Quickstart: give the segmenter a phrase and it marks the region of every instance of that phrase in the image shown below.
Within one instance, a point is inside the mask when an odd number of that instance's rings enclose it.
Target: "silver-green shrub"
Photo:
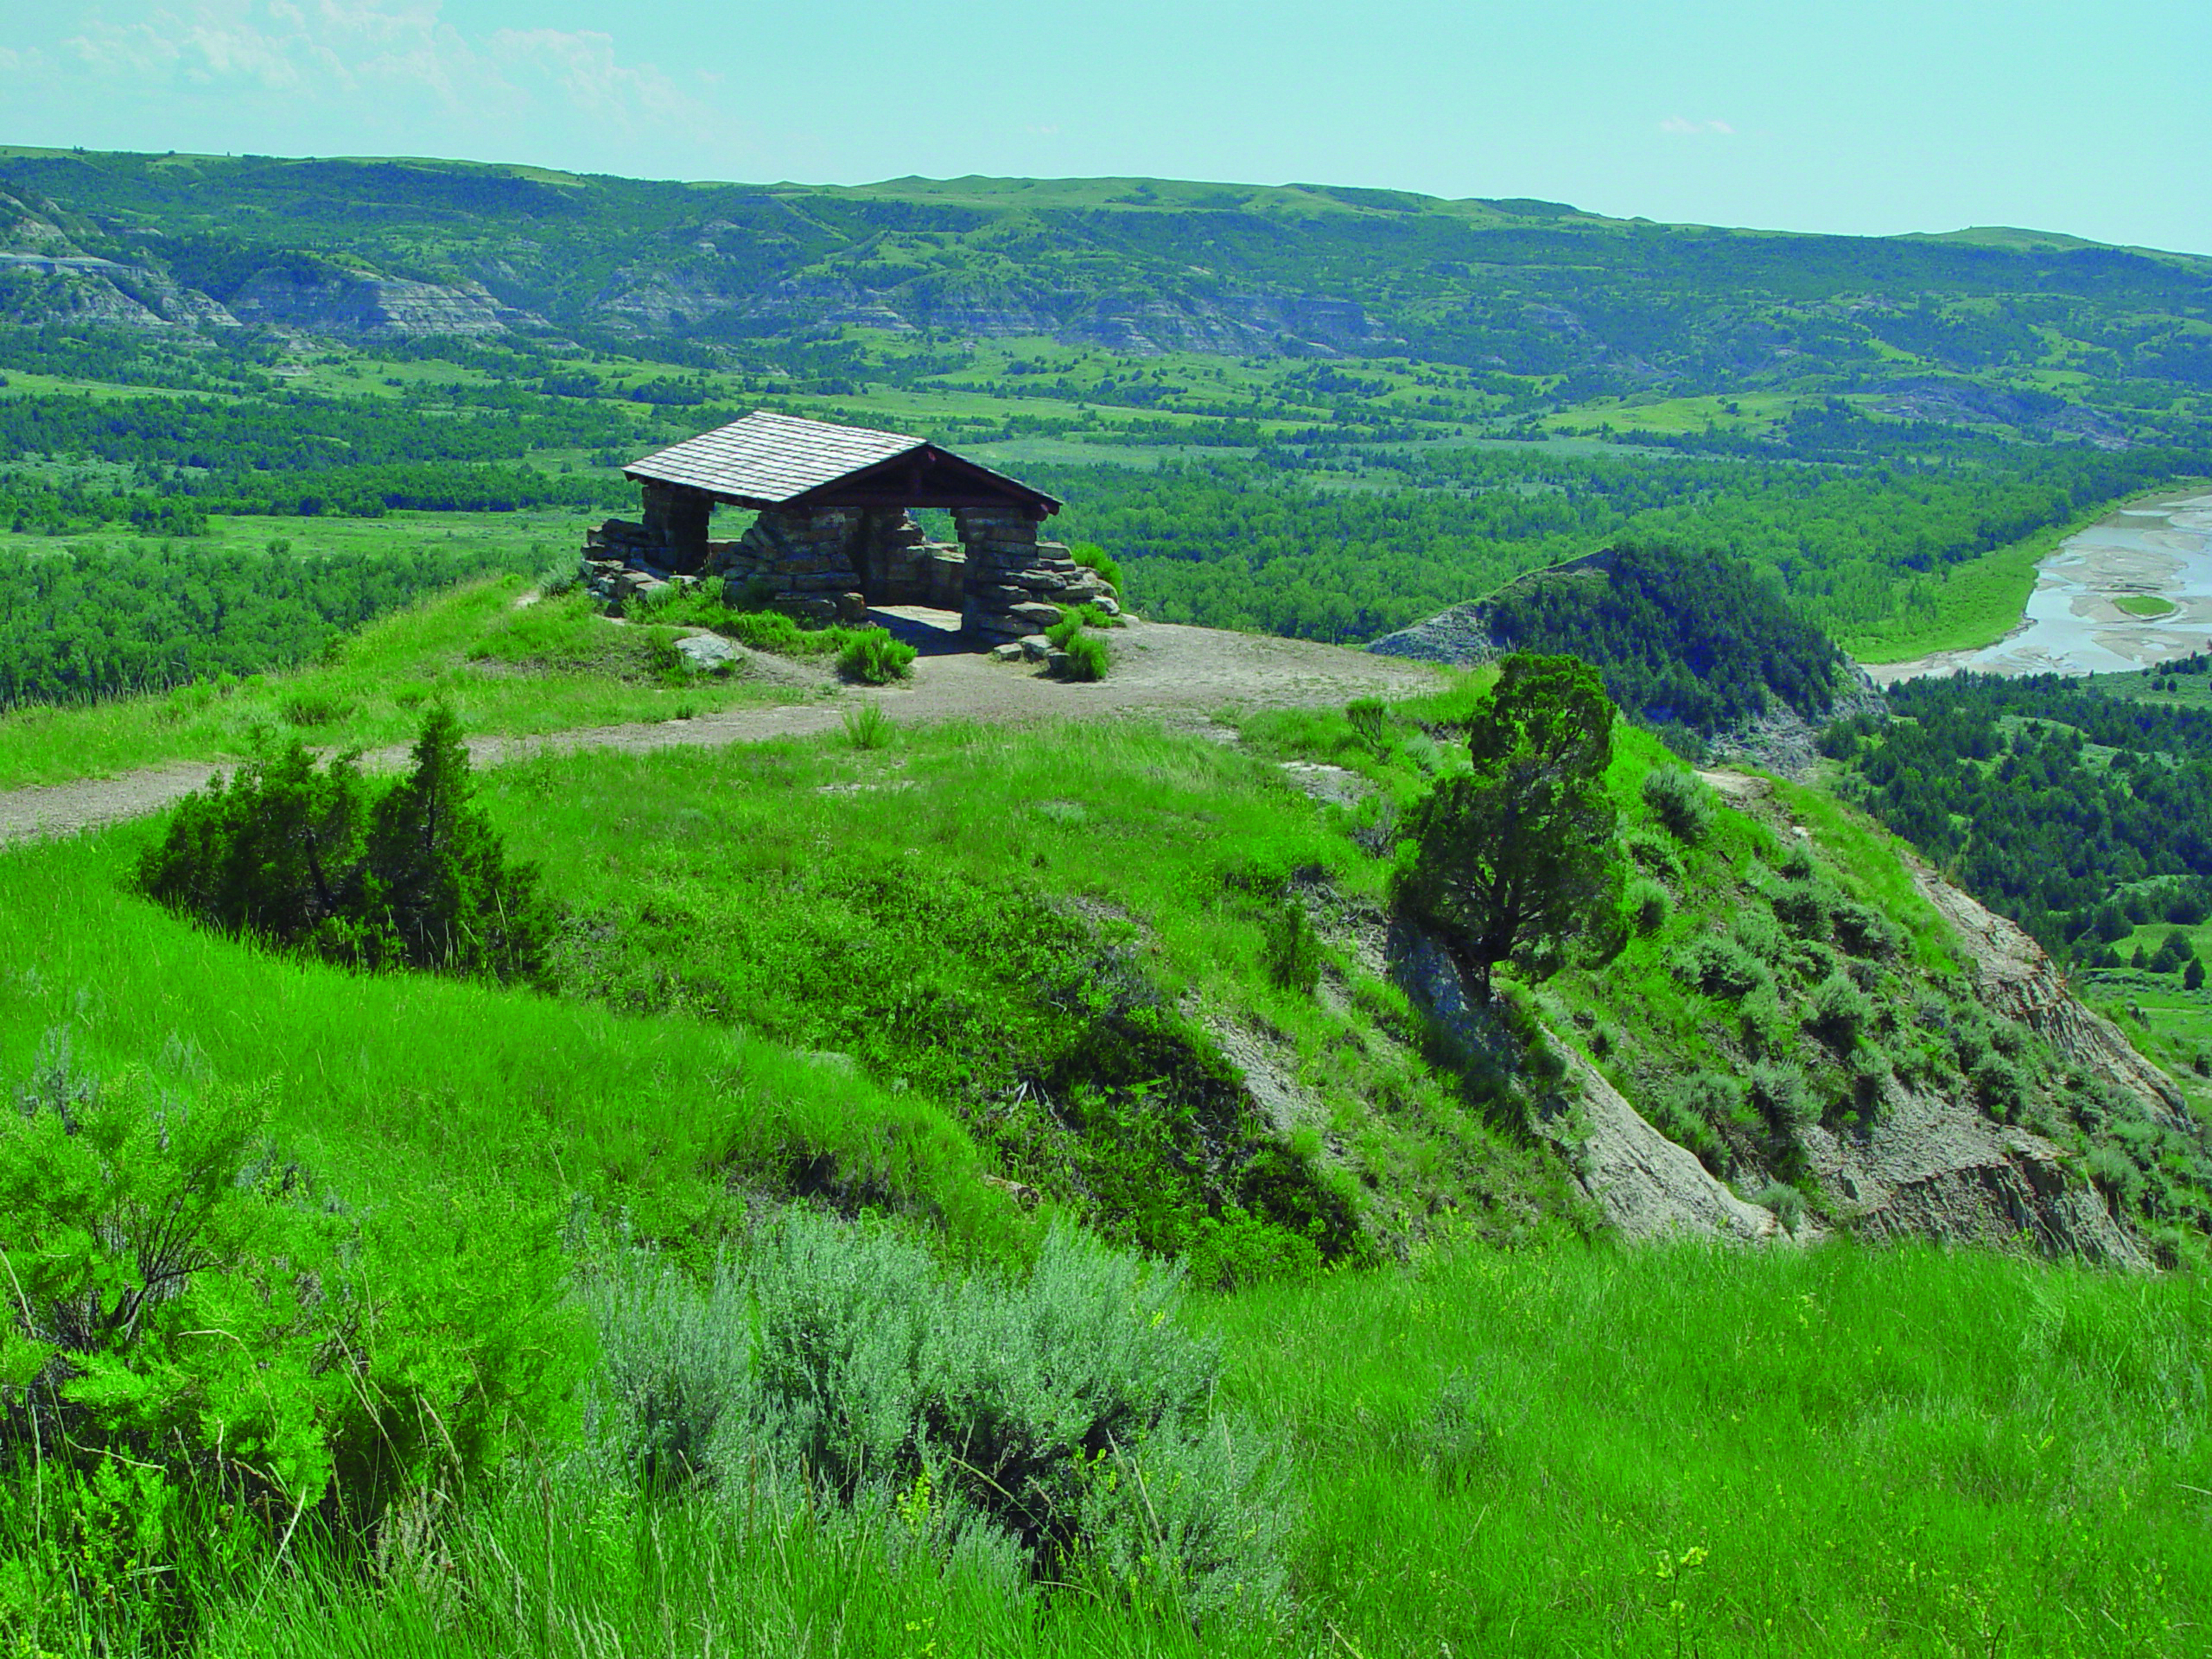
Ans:
[[[738,1518],[810,1514],[866,1528],[896,1552],[924,1547],[1030,1577],[1176,1606],[1194,1620],[1242,1611],[1266,1617],[1285,1595],[1279,1548],[1288,1515],[1279,1462],[1265,1438],[1216,1406],[1218,1354],[1180,1317],[1181,1274],[1070,1231],[1054,1232],[1026,1275],[942,1273],[923,1249],[886,1229],[792,1211],[699,1285],[650,1259],[605,1275],[592,1291],[605,1355],[587,1412],[592,1442],[606,1471],[636,1486],[703,1488]]]
[[[1680,768],[1660,768],[1647,775],[1642,785],[1643,799],[1654,817],[1671,833],[1685,842],[1694,844],[1702,840],[1710,830],[1715,811],[1713,790],[1692,773]]]

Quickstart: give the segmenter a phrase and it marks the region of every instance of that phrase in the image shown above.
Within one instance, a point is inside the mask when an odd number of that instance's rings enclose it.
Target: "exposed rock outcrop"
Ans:
[[[270,267],[253,275],[231,298],[229,310],[241,322],[341,337],[388,337],[496,334],[538,319],[506,306],[480,283],[432,284],[356,271],[325,261],[303,259]]]
[[[2050,956],[2024,931],[1913,860],[1908,860],[1917,887],[1951,927],[1973,966],[1978,996],[1994,1011],[2029,1027],[2077,1066],[2141,1098],[2176,1127],[2189,1127],[2185,1099],[2175,1084],[2132,1046],[2116,1025],[2075,999]]]
[[[30,321],[94,322],[139,329],[236,325],[238,319],[217,302],[149,268],[68,252],[38,252],[0,251],[0,307]]]
[[[2148,1256],[2084,1177],[2069,1171],[2057,1146],[2016,1126],[1993,1123],[1968,1104],[1902,1087],[1892,1078],[1885,1087],[1868,1128],[1837,1130],[1815,1123],[1802,1127],[1799,1139],[1814,1177],[1859,1231],[1877,1237],[1918,1237],[1977,1243],[2027,1243],[2044,1253],[2136,1268],[2150,1266]]]
[[[1567,1060],[1567,1070],[1556,1086],[1542,1091],[1535,1125],[1561,1152],[1583,1189],[1621,1235],[1635,1241],[1675,1237],[1709,1237],[1745,1243],[1788,1240],[1791,1236],[1771,1211],[1741,1200],[1704,1168],[1692,1154],[1660,1133],[1577,1053],[1554,1041]],[[1491,1012],[1471,1004],[1455,962],[1439,943],[1418,929],[1401,926],[1390,939],[1391,967],[1398,982],[1425,1015],[1498,1072],[1526,1078],[1527,1058],[1520,1044]]]

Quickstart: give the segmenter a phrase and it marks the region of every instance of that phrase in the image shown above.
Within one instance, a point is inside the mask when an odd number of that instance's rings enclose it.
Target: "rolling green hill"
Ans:
[[[1747,558],[1774,573],[1791,605],[1859,656],[1884,660],[1998,637],[2018,613],[2036,556],[2111,501],[2212,470],[2212,263],[2008,229],[1888,240],[1791,235],[1602,219],[1554,203],[1439,200],[1388,191],[1142,180],[900,179],[859,188],[665,183],[437,161],[140,155],[0,150],[0,519],[33,550],[103,533],[184,537],[257,518],[425,513],[599,514],[628,500],[622,461],[757,406],[918,432],[1047,485],[1071,501],[1068,532],[1111,546],[1140,605],[1168,618],[1362,641],[1629,536]]]

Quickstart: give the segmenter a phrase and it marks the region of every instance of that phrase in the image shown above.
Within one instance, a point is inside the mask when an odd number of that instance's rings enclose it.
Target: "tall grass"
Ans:
[[[193,1652],[296,1655],[936,1654],[1329,1654],[2126,1656],[2195,1659],[2212,1601],[2212,1411],[2202,1369],[2212,1303],[2194,1280],[2116,1276],[1998,1255],[1827,1245],[1808,1252],[1583,1249],[1434,1252],[1407,1268],[1243,1291],[1200,1311],[1225,1344],[1224,1404],[1273,1424],[1291,1444],[1299,1519],[1289,1544],[1292,1611],[1273,1630],[1180,1622],[1170,1607],[1028,1589],[984,1566],[896,1548],[896,1526],[842,1527],[804,1507],[741,1517],[704,1500],[632,1500],[564,1474],[556,1457],[366,1562],[341,1560],[303,1534],[283,1563],[224,1558],[208,1537],[171,1556],[215,1575]],[[94,1595],[47,1607],[38,1651],[151,1651],[118,1601]],[[16,1504],[0,1506],[0,1538],[23,1541]]]
[[[477,981],[404,975],[370,975],[283,956],[198,928],[123,890],[132,852],[150,830],[140,826],[0,853],[0,1075],[26,1075],[47,1032],[65,1028],[87,1065],[168,1064],[221,1081],[268,1085],[277,1138],[362,1202],[437,1176],[554,1197],[584,1192],[634,1213],[639,1228],[689,1233],[729,1204],[725,1181],[805,1152],[836,1157],[885,1191],[965,1228],[992,1233],[1012,1206],[978,1180],[983,1166],[966,1135],[943,1110],[917,1095],[890,1096],[865,1078],[729,1028],[678,1016],[643,1020]]]
[[[431,699],[447,702],[470,732],[518,735],[672,717],[680,702],[697,712],[774,700],[790,693],[702,676],[677,688],[668,647],[674,630],[656,627],[617,628],[599,617],[579,594],[519,606],[529,590],[519,577],[475,583],[387,617],[342,641],[319,663],[289,672],[209,682],[82,707],[20,708],[0,714],[0,789],[56,782],[173,761],[220,761],[255,753],[296,735],[331,749],[405,743]]]
[[[1228,1397],[1292,1435],[1311,1521],[1293,1572],[1297,1591],[1358,1653],[2197,1655],[2212,1606],[2212,1410],[2203,1367],[2212,1300],[2194,1279],[2129,1278],[1986,1254],[1831,1246],[1754,1255],[1700,1248],[1446,1255],[1419,1271],[1243,1292],[1216,1310],[1231,1359]]]

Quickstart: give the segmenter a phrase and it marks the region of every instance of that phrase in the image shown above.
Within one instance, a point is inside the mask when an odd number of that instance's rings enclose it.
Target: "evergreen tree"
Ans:
[[[1595,668],[1571,658],[1518,653],[1507,659],[1491,702],[1475,718],[1470,737],[1471,773],[1440,780],[1413,814],[1411,859],[1401,875],[1397,897],[1408,913],[1437,928],[1482,997],[1488,998],[1494,965],[1514,957],[1540,971],[1574,939],[1601,933],[1619,908],[1623,874],[1613,847],[1617,814],[1603,781],[1613,754],[1613,707]]]
[[[536,867],[507,860],[500,836],[472,799],[469,760],[456,718],[442,705],[430,711],[414,748],[412,770],[369,804],[350,757],[322,771],[298,743],[273,761],[256,763],[181,802],[161,841],[141,860],[138,884],[149,896],[224,929],[368,967],[405,966],[528,978],[539,969],[553,919],[538,892]]]

